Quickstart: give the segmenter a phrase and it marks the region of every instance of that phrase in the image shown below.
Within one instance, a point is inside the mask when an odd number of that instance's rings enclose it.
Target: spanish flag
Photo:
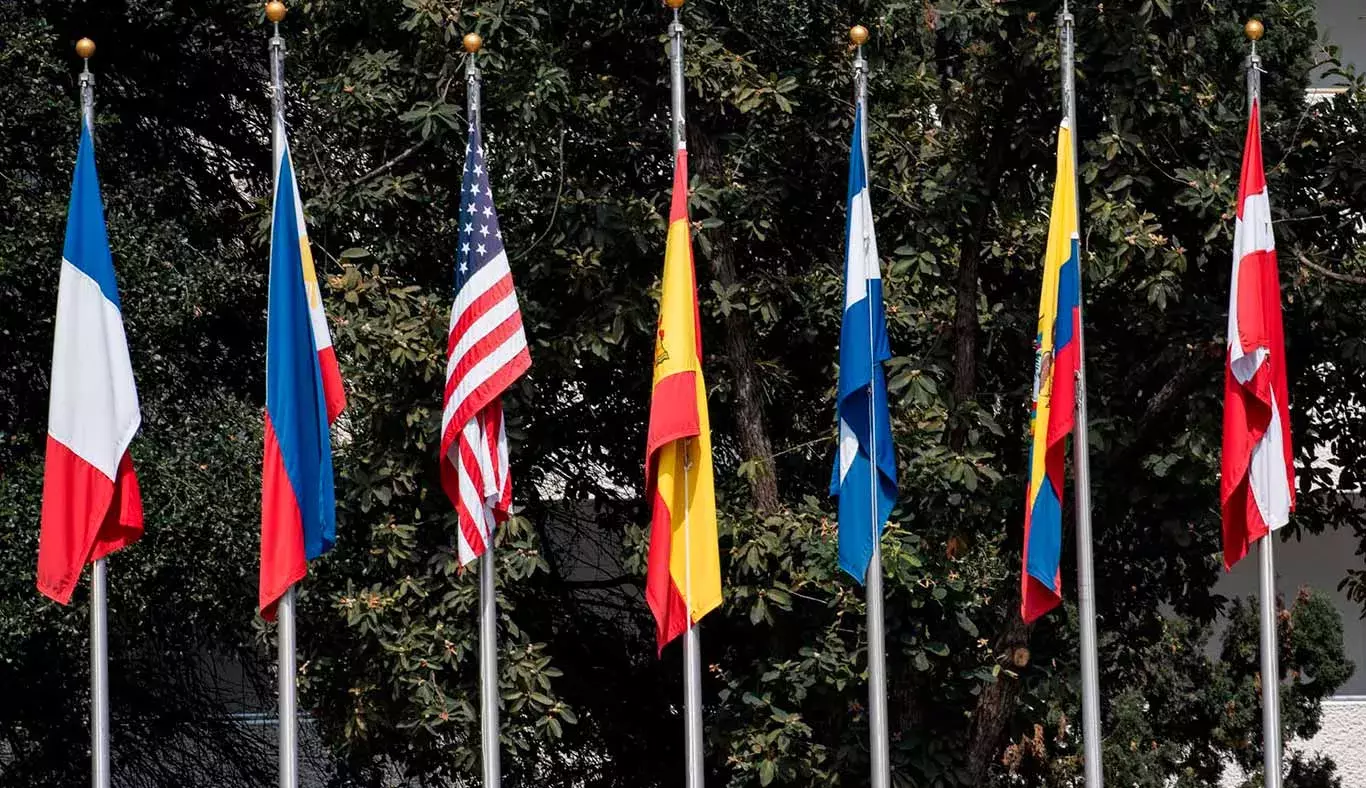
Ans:
[[[1062,591],[1060,568],[1062,533],[1062,507],[1066,441],[1075,424],[1075,379],[1079,366],[1080,300],[1079,243],[1072,132],[1065,119],[1059,128],[1055,180],[1045,257],[1036,342],[1035,373],[1031,433],[1030,470],[1024,531],[1021,616],[1027,623],[1035,620],[1060,604]]]
[[[656,341],[646,463],[646,498],[652,509],[646,597],[657,623],[657,637],[659,650],[722,602],[710,431],[701,361],[701,342],[696,283],[687,206],[687,153],[681,144],[677,151]]]

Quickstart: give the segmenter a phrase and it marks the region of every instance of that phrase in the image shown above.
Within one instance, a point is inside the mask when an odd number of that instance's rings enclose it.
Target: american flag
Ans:
[[[495,523],[507,520],[511,499],[508,447],[500,395],[530,366],[529,350],[493,200],[478,126],[470,127],[460,196],[459,237],[456,256],[455,293],[448,334],[448,360],[444,399],[440,470],[442,486],[457,511],[459,524],[458,551],[463,566],[481,555],[490,543]]]

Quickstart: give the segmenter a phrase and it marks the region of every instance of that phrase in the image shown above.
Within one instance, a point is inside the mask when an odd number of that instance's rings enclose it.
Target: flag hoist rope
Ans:
[[[1089,445],[1083,309],[1084,295],[1080,244],[1077,240],[1078,287],[1076,339],[1078,346],[1078,363],[1075,381],[1075,420],[1073,440],[1073,456],[1075,480],[1075,529],[1078,575],[1078,594],[1082,691],[1082,732],[1085,784],[1088,788],[1101,788],[1103,784],[1098,657],[1089,473]],[[1074,203],[1076,210],[1076,229],[1080,231],[1080,212],[1077,128],[1076,117],[1074,17],[1065,1],[1060,24],[1062,85],[1063,101],[1072,142]]]
[[[297,734],[298,720],[296,694],[295,586],[291,586],[282,594],[277,607],[277,629],[278,652],[277,678],[279,734],[278,739],[278,788],[298,788],[297,751]],[[272,113],[272,189],[275,200],[279,198],[278,187],[282,139],[284,128],[283,65],[285,50],[284,40],[279,34],[278,21],[273,20],[274,32],[269,42]]]
[[[91,577],[90,622],[91,730],[91,783],[94,788],[110,788],[110,723],[108,681],[107,610],[107,560],[102,558],[93,562]],[[84,58],[84,68],[79,77],[81,116],[93,143],[94,133],[94,74],[89,70],[88,55],[94,51],[92,45]]]
[[[485,539],[485,548],[480,557],[480,582],[479,611],[481,730],[483,780],[484,788],[498,788],[501,783],[500,732],[497,648],[496,571],[494,551],[495,531],[491,528]],[[476,61],[480,42],[476,37],[466,37],[466,51],[467,111],[471,128],[478,127],[482,130],[481,73]],[[489,523],[495,522],[490,513],[484,520]],[[475,155],[472,149],[466,156]]]
[[[1262,712],[1264,744],[1264,788],[1281,788],[1281,733],[1280,729],[1278,648],[1274,554],[1274,531],[1269,531],[1259,542],[1259,585]],[[1249,22],[1245,29],[1252,44],[1246,64],[1247,105],[1250,117],[1254,103],[1260,103],[1260,85],[1261,59],[1257,52],[1256,43],[1261,34],[1262,27]],[[1260,138],[1260,118],[1258,118],[1258,133]]]
[[[869,396],[868,416],[870,467],[869,492],[872,553],[865,581],[867,640],[871,788],[890,788],[889,728],[887,707],[882,569],[877,487],[880,470],[878,464],[876,418],[877,389],[873,372],[877,363],[874,330],[874,306],[871,301],[872,293],[867,281],[866,261],[870,242],[871,226],[861,222],[862,237],[848,241],[862,244],[861,254],[865,264],[861,271],[868,300]],[[863,125],[857,132],[863,149],[856,154],[862,156],[865,192],[871,192],[868,162],[868,143],[866,135],[868,127],[867,87],[868,65],[863,55],[862,44],[858,43],[853,67],[856,98],[856,121]],[[849,210],[855,209],[851,201]]]
[[[689,619],[684,635],[685,709],[685,756],[687,788],[702,788],[704,784],[704,749],[702,713],[700,639],[698,624],[692,620],[692,587],[690,502],[691,494],[689,439],[681,440],[684,470],[684,533],[685,605]],[[669,4],[673,9],[673,19],[669,26],[672,106],[671,123],[675,160],[679,151],[686,150],[683,51],[683,28],[678,10],[682,5],[681,0],[675,0]]]

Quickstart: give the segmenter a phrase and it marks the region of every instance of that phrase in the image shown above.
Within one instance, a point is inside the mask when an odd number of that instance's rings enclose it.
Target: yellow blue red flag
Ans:
[[[1035,347],[1035,368],[1031,422],[1030,470],[1024,531],[1021,616],[1030,623],[1057,606],[1061,600],[1060,562],[1062,535],[1061,517],[1066,441],[1075,424],[1075,382],[1079,364],[1080,312],[1079,242],[1072,131],[1065,119],[1059,127],[1054,191],[1052,200]]]

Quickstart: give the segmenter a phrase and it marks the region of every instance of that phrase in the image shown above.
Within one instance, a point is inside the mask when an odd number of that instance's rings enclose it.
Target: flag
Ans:
[[[82,122],[59,279],[36,587],[41,593],[62,604],[67,604],[84,566],[136,541],[144,531],[141,498],[129,446],[140,425],[140,410],[121,313],[121,307],[107,235],[94,156],[92,129]]]
[[[1030,469],[1024,529],[1021,616],[1030,623],[1057,606],[1061,600],[1061,503],[1063,495],[1066,440],[1075,425],[1075,382],[1079,366],[1080,298],[1079,245],[1072,131],[1066,119],[1059,127],[1055,179],[1046,249],[1035,349],[1035,364],[1031,427]]]
[[[687,153],[681,143],[677,150],[654,358],[653,381],[646,454],[646,500],[651,508],[651,529],[648,559],[646,597],[657,623],[659,650],[722,602],[709,418],[701,362],[701,335],[687,203],[688,197]]]
[[[1261,155],[1259,105],[1254,101],[1248,123],[1238,196],[1227,332],[1228,350],[1225,371],[1225,401],[1221,474],[1221,496],[1224,562],[1228,570],[1246,555],[1252,543],[1287,523],[1294,506],[1294,470],[1288,403],[1287,369],[1278,272],[1269,203]]]
[[[458,555],[463,566],[481,555],[492,542],[494,525],[507,519],[511,502],[508,444],[500,396],[530,367],[529,350],[507,256],[492,199],[481,136],[477,125],[470,126],[461,191],[455,278],[455,297],[450,318],[441,446],[440,475],[442,486],[458,514]]]
[[[329,427],[345,407],[345,395],[336,356],[331,342],[305,226],[303,211],[284,127],[278,120],[275,126],[277,157],[275,163],[276,178],[271,235],[267,347],[259,607],[264,618],[274,620],[276,603],[288,588],[306,575],[307,562],[326,552],[335,543],[335,499]]]
[[[886,328],[880,272],[869,194],[866,143],[866,109],[862,103],[857,106],[850,158],[846,228],[845,295],[840,337],[837,412],[839,427],[838,449],[829,494],[838,498],[838,553],[840,566],[862,584],[877,541],[896,501],[897,490],[896,456],[892,436],[883,363],[891,357]],[[876,483],[872,480],[875,455]]]

